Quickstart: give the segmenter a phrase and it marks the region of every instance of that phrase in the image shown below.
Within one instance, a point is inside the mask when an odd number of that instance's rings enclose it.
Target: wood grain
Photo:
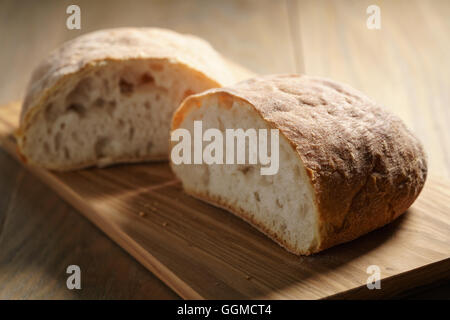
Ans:
[[[420,197],[406,214],[390,225],[345,245],[341,245],[310,257],[298,257],[287,252],[250,226],[229,213],[199,201],[183,193],[179,182],[175,179],[166,163],[117,166],[106,169],[92,169],[66,173],[52,173],[39,168],[27,167],[37,176],[83,214],[110,237],[162,280],[183,298],[232,299],[307,299],[330,298],[364,298],[387,297],[406,289],[450,276],[450,185],[430,178]],[[8,107],[0,108],[0,139],[4,148],[15,155],[16,146],[10,134],[17,124],[19,104],[12,104]],[[365,285],[368,275],[365,270],[371,265],[377,265],[381,270],[382,290],[368,290]]]
[[[0,148],[0,175],[1,179],[0,192],[0,300],[9,299],[179,299],[177,295],[152,274],[134,260],[123,250],[114,244],[92,224],[78,214],[76,210],[65,202],[34,176],[28,173],[4,151]],[[66,286],[67,275],[64,270],[71,264],[79,265],[82,271],[82,290],[69,291]]]
[[[83,33],[106,27],[133,26],[158,26],[196,34],[207,39],[227,57],[259,73],[304,72],[345,81],[362,90],[401,116],[423,141],[426,147],[432,172],[437,177],[449,178],[450,130],[448,129],[450,93],[448,52],[450,47],[450,2],[445,0],[417,1],[316,0],[258,1],[233,0],[225,1],[196,0],[148,1],[131,0],[91,1],[76,1],[82,8],[82,31],[65,29],[65,9],[73,1],[31,0],[2,0],[0,5],[0,65],[2,84],[0,88],[0,103],[21,99],[31,71],[46,54],[61,43]],[[3,152],[0,155],[0,268],[5,275],[0,283],[0,298],[119,298],[174,298],[174,294],[119,248],[78,215],[38,180],[32,177]],[[88,246],[76,252],[75,259],[89,269],[90,282],[80,293],[69,295],[60,275],[62,266],[56,262],[75,245],[83,241],[94,244],[91,251]],[[376,31],[365,28],[366,7],[374,2],[382,8],[382,29]],[[50,241],[41,237],[41,233],[48,233],[56,227],[61,214],[68,225],[79,225],[80,235],[67,230]],[[97,244],[112,255],[103,264],[94,258]],[[53,253],[30,268],[35,258],[34,253],[42,251]],[[47,284],[29,285],[28,279],[39,279],[40,274],[47,274]],[[49,227],[43,230],[39,219],[31,219],[27,210],[48,221]],[[13,267],[7,267],[16,249],[23,258],[14,260]],[[19,232],[20,226],[31,224],[26,234]],[[450,293],[448,284],[439,297],[448,297]],[[25,190],[24,183],[33,185],[18,195],[16,190]],[[115,273],[116,268],[128,272]]]
[[[0,238],[0,300],[9,299],[178,299],[177,295],[141,265],[136,263],[125,251],[115,245],[93,225],[81,216],[69,205],[60,199],[46,186],[35,177],[24,172],[19,164],[10,161],[18,170],[12,167],[5,167],[5,159],[10,157],[0,149],[0,159],[2,163],[0,170],[0,177],[7,177],[12,191],[9,197],[2,193],[0,211],[3,227]],[[74,263],[81,267],[81,290],[68,290],[66,286],[66,267]],[[3,203],[7,203],[6,209]]]

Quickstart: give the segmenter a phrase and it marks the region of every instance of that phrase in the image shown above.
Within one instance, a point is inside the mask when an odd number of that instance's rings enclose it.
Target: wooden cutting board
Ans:
[[[166,163],[115,166],[105,169],[91,169],[68,173],[52,173],[38,168],[28,167],[32,172],[49,185],[63,198],[77,209],[111,238],[184,298],[231,299],[253,298],[258,299],[377,298],[385,297],[450,276],[450,185],[438,179],[429,178],[421,195],[408,212],[396,221],[355,241],[335,247],[309,257],[298,257],[287,252],[259,232],[231,214],[185,195]],[[0,108],[0,143],[11,155],[16,156],[16,143],[11,133],[17,126],[20,104],[15,102]],[[369,290],[365,284],[370,275],[366,272],[369,265],[377,265],[381,272],[381,290]]]

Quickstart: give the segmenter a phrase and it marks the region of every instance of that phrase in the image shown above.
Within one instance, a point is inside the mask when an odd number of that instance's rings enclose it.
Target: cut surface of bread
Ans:
[[[234,81],[224,60],[208,43],[198,38],[161,29],[147,28],[124,28],[98,31],[72,40],[53,52],[34,72],[28,88],[22,111],[20,125],[17,135],[20,152],[27,161],[53,170],[71,170],[95,165],[100,166],[123,162],[132,162],[168,159],[170,122],[173,112],[188,95],[226,84]]]
[[[279,171],[273,175],[260,175],[261,164],[172,164],[172,169],[181,181],[186,192],[198,198],[230,211],[256,227],[288,250],[296,254],[308,255],[340,243],[352,240],[390,222],[406,211],[416,198],[424,185],[427,171],[426,159],[421,145],[398,118],[385,111],[364,95],[345,85],[325,79],[293,75],[277,75],[256,78],[228,87],[210,90],[187,98],[175,113],[172,123],[172,131],[181,128],[187,129],[193,135],[194,121],[202,121],[203,133],[209,128],[215,128],[223,132],[227,129],[279,129]]]

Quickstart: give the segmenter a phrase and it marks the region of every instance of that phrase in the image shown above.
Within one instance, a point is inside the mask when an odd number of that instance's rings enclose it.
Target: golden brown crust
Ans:
[[[417,197],[424,185],[427,173],[426,157],[420,143],[398,118],[384,110],[369,98],[348,86],[325,79],[294,75],[274,75],[251,79],[227,88],[213,89],[189,98],[180,106],[175,115],[172,129],[176,128],[196,100],[198,101],[209,95],[226,95],[249,102],[271,126],[278,129],[289,141],[303,163],[314,189],[319,218],[320,243],[314,252],[354,239],[392,221],[408,209]]]

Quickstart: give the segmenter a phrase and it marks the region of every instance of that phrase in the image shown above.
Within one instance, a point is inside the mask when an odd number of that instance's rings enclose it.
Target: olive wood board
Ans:
[[[119,165],[101,169],[94,168],[73,172],[55,173],[24,164],[32,172],[124,249],[169,286],[182,297],[188,299],[312,299],[335,298],[386,298],[416,287],[450,277],[450,184],[435,177],[429,177],[419,198],[408,211],[394,222],[351,242],[337,246],[311,256],[296,256],[287,252],[254,228],[230,213],[202,202],[183,193],[180,182],[175,179],[167,162],[141,164]],[[0,107],[0,145],[17,159],[16,144],[12,133],[17,127],[21,103],[16,102]],[[370,274],[366,271],[371,264],[379,267],[381,289],[369,290],[366,284]]]

